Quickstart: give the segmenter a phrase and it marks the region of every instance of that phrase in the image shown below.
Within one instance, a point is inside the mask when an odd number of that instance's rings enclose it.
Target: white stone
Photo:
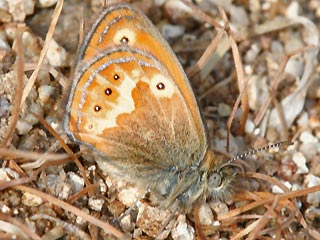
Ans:
[[[1,209],[0,211],[5,214],[9,214],[10,213],[10,209],[7,205],[3,205],[2,204]]]
[[[241,26],[248,26],[249,24],[249,19],[246,10],[242,7],[233,5],[232,4],[230,8],[231,22],[234,24],[239,24]]]
[[[179,239],[190,240],[194,240],[195,238],[195,232],[193,228],[186,223],[186,216],[184,215],[179,215],[179,216],[177,219],[177,227],[172,230],[171,234],[173,239]]]
[[[22,199],[22,203],[27,206],[34,207],[41,205],[43,202],[42,198],[39,197],[35,195],[31,194],[27,192],[25,192],[24,194],[23,192]]]
[[[32,128],[32,124],[31,124],[28,122],[22,119],[18,119],[16,126],[17,133],[20,135],[24,135],[28,133]]]
[[[122,229],[126,232],[130,232],[134,230],[135,225],[131,220],[131,219],[130,215],[126,215],[126,216],[122,218],[120,224]]]
[[[318,143],[318,139],[309,132],[307,131],[303,131],[305,132],[302,132],[299,138],[300,141],[304,143]]]
[[[124,204],[129,207],[133,206],[136,202],[136,201],[141,199],[143,197],[143,193],[136,187],[129,187],[131,186],[124,188],[119,188],[118,187],[119,191],[118,197],[120,201]]]
[[[67,174],[67,178],[68,178],[71,185],[72,191],[74,194],[82,190],[84,186],[84,179],[78,175],[73,172],[68,172]]]
[[[218,106],[218,112],[219,116],[225,117],[230,116],[232,110],[230,106],[224,103],[220,103]]]
[[[309,124],[309,117],[307,112],[302,112],[298,118],[297,121],[297,125],[298,123],[299,127],[303,128],[307,128]]]
[[[170,39],[179,37],[183,35],[185,31],[185,27],[183,26],[168,24],[164,24],[161,31],[165,39]]]
[[[37,7],[43,8],[47,8],[52,6],[56,4],[58,0],[37,0]]]
[[[320,199],[320,191],[316,192],[308,194],[307,198],[307,202],[311,204],[316,207],[319,207]],[[320,178],[315,176],[311,174],[308,174],[306,177],[307,188],[308,187],[313,187],[319,185],[320,185]]]
[[[300,77],[305,69],[304,64],[300,59],[294,58],[290,58],[285,68],[285,72],[293,76],[294,77]]]
[[[306,165],[306,159],[302,153],[300,152],[295,152],[292,159],[295,164],[296,164],[298,168],[297,173],[300,174],[308,173],[309,171],[309,170]]]
[[[30,113],[29,113],[26,115],[25,120],[31,124],[32,125],[37,124],[39,122],[38,118],[34,115],[35,114],[40,115],[38,116],[43,117],[44,113],[44,111],[42,107],[41,108],[40,104],[32,102],[31,106],[30,107]],[[33,114],[31,113],[35,113]]]
[[[47,104],[50,99],[50,98],[54,93],[55,88],[51,86],[45,85],[38,87],[39,98],[41,102],[42,106],[43,105]]]
[[[251,133],[255,130],[255,126],[253,121],[251,119],[247,119],[245,126],[245,132],[247,133]]]
[[[63,47],[59,46],[57,42],[53,39],[52,39],[49,46],[46,56],[49,62],[49,64],[55,67],[61,67],[68,66],[67,61],[67,53],[65,49]]]
[[[9,6],[9,11],[10,13],[13,17],[15,21],[19,21],[23,22],[25,20],[26,16],[32,14],[34,11],[35,4],[35,0],[7,0],[7,2]]]
[[[105,200],[100,198],[95,198],[97,197],[93,196],[89,198],[88,203],[89,208],[95,211],[101,211],[102,208],[104,204]]]
[[[279,194],[285,193],[284,192],[281,188],[276,185],[275,184],[272,188],[272,193]],[[292,186],[290,182],[287,181],[283,183],[288,189],[291,189]]]
[[[299,16],[299,9],[300,7],[298,2],[297,1],[293,1],[286,9],[285,15],[287,16],[285,17],[291,18],[295,18]]]
[[[246,52],[245,57],[245,59],[244,57],[246,63],[252,63],[256,61],[257,59],[257,57],[260,51],[260,49],[257,44],[252,44],[254,45],[251,45],[250,49]]]
[[[202,204],[199,209],[199,220],[202,225],[209,225],[213,224],[213,214],[211,210],[209,205],[207,204]]]

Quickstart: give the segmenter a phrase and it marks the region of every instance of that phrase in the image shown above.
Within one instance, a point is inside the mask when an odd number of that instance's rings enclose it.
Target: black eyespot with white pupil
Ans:
[[[112,94],[112,89],[111,88],[107,88],[106,90],[105,88],[105,94],[108,96]]]
[[[117,74],[114,74],[113,78],[115,79],[113,80],[119,80],[120,78],[121,77]]]
[[[125,36],[123,36],[120,41],[122,43],[128,43],[129,41],[129,39]]]
[[[165,87],[164,83],[161,82],[156,85],[156,86],[158,90],[164,90],[165,88]]]
[[[97,112],[98,112],[102,109],[101,108],[99,105],[95,105],[94,107],[94,111]]]

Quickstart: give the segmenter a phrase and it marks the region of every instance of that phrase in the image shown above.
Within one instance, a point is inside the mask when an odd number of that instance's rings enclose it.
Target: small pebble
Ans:
[[[199,209],[199,220],[202,225],[211,225],[213,222],[213,214],[208,204],[202,204]]]
[[[19,21],[23,22],[25,20],[26,16],[32,14],[34,11],[35,4],[35,0],[9,0],[11,1],[7,1],[9,5],[9,11],[10,13],[13,17],[14,21]]]
[[[67,53],[65,49],[63,47],[59,46],[57,42],[53,39],[52,39],[50,43],[48,51],[46,56],[50,64],[51,65],[55,67],[64,67],[69,65],[67,61]]]
[[[119,188],[118,187],[119,191],[118,197],[120,201],[124,204],[129,207],[133,206],[135,204],[137,200],[139,200],[143,197],[144,193],[137,188],[138,187],[129,186],[125,188]]]
[[[303,129],[303,128],[307,128],[309,124],[308,113],[306,112],[302,112],[299,117],[297,121],[297,123],[299,126],[300,127]]]
[[[316,207],[319,207],[320,199],[320,191],[316,192],[308,194],[307,198],[307,202],[311,204]],[[312,187],[320,185],[320,178],[313,175],[312,174],[308,174],[306,177],[307,188],[308,187]]]
[[[24,194],[23,192],[22,199],[22,203],[27,206],[31,207],[35,207],[41,205],[43,202],[42,198],[38,197],[38,196],[31,194],[27,192],[25,192]]]
[[[255,126],[253,121],[248,118],[245,125],[245,129],[246,133],[251,133],[255,130]]]
[[[31,130],[33,126],[29,122],[24,120],[25,119],[18,119],[16,126],[17,134],[21,135],[25,135],[26,134]]]
[[[185,31],[185,27],[179,25],[165,24],[162,28],[162,35],[163,35],[165,39],[169,40],[172,39],[177,38],[183,35]]]
[[[84,188],[84,179],[73,172],[68,172],[67,175],[67,177],[69,181],[71,184],[71,186],[73,194],[74,194],[80,191]]]
[[[130,215],[126,215],[123,219],[122,217],[120,224],[122,229],[126,232],[132,232],[134,230],[135,226],[135,225],[131,219]]]
[[[294,77],[300,77],[302,74],[305,68],[304,64],[301,60],[294,58],[290,58],[286,65],[285,70],[285,72],[293,76]]]
[[[230,106],[224,103],[220,103],[218,106],[218,112],[219,116],[223,117],[227,117],[230,116],[232,110]]]
[[[300,152],[295,152],[293,155],[292,159],[295,164],[296,164],[298,169],[297,168],[297,173],[300,174],[308,173],[309,171],[309,170],[306,165],[306,159],[302,153]]]
[[[37,2],[36,6],[40,8],[47,8],[52,6],[56,4],[58,0],[37,0]]]
[[[39,99],[42,105],[46,105],[49,101],[52,96],[54,95],[55,89],[56,88],[47,85],[43,85],[38,88],[39,95]]]
[[[177,219],[178,224],[177,225],[172,231],[171,235],[173,239],[179,239],[190,240],[194,240],[195,238],[195,232],[193,228],[186,223],[186,216],[184,215],[179,215],[179,217]]]
[[[155,237],[159,235],[164,223],[168,219],[171,214],[170,211],[166,210],[161,210],[158,208],[150,206],[145,204],[142,204],[138,206],[139,210],[136,223],[142,230],[144,232],[149,236]],[[164,231],[161,235],[161,239],[166,239],[169,234],[169,231]]]
[[[249,19],[246,10],[245,11],[244,7],[239,6],[231,5],[230,10],[231,22],[234,24],[239,24],[241,26],[248,26],[249,24]]]
[[[104,204],[105,200],[100,198],[98,198],[94,196],[93,196],[89,198],[88,203],[89,208],[95,211],[101,211],[102,208]]]
[[[286,12],[285,13],[286,17],[291,18],[295,18],[299,16],[300,7],[298,2],[296,1],[292,1],[290,5],[286,8]]]
[[[305,131],[301,133],[299,139],[301,142],[306,143],[318,143],[318,141],[317,137],[313,136],[309,131]]]

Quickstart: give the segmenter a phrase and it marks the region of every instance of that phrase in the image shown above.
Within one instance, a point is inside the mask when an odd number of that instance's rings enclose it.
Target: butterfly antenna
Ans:
[[[284,142],[279,142],[265,146],[260,148],[254,149],[250,151],[243,153],[232,158],[227,161],[226,165],[228,165],[238,159],[244,158],[244,157],[252,155],[257,153],[260,152],[268,150],[274,148],[286,145],[287,146],[293,145],[294,143],[290,141],[282,141]]]

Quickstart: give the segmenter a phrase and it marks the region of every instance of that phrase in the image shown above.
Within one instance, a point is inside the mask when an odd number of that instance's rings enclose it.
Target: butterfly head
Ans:
[[[207,181],[206,194],[207,198],[214,200],[226,201],[226,200],[230,199],[234,191],[233,184],[234,186],[234,181],[236,174],[234,170],[223,164],[216,164],[207,174]]]

